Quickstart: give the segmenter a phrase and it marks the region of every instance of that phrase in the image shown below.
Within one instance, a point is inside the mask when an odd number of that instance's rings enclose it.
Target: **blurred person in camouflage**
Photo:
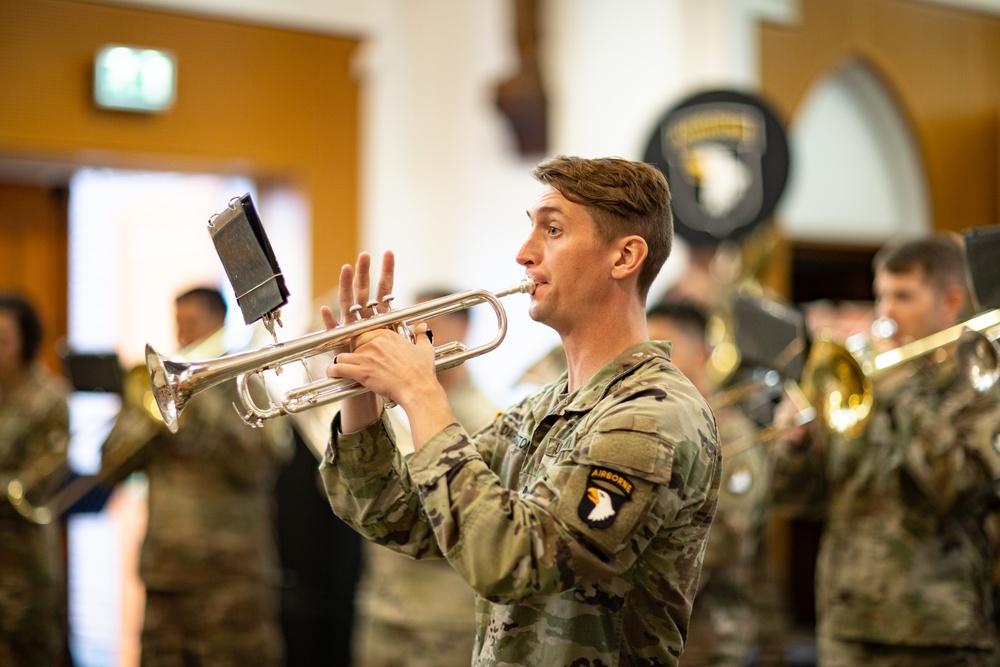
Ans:
[[[358,587],[354,667],[467,667],[471,660],[475,635],[475,597],[472,589],[444,559],[417,560],[366,541],[364,545],[364,570]],[[458,422],[471,434],[493,421],[500,409],[474,382],[466,366],[461,365],[438,373],[438,377]],[[470,310],[460,310],[427,321],[438,343],[467,341],[470,322]],[[417,294],[416,303],[452,295],[456,290],[426,289]],[[412,452],[412,445],[396,426],[397,446],[405,455]]]
[[[701,576],[692,611],[690,629],[682,662],[685,667],[743,667],[752,663],[756,647],[755,562],[768,503],[767,454],[762,444],[754,444],[758,428],[736,403],[713,401],[722,395],[708,373],[709,349],[706,339],[707,317],[700,306],[684,301],[662,301],[647,311],[648,330],[651,340],[672,341],[671,359],[677,367],[713,405],[721,442],[724,462],[718,507],[710,533]]]
[[[35,308],[23,295],[7,292],[0,294],[0,491],[5,496],[0,505],[0,665],[7,667],[42,667],[53,664],[63,647],[64,633],[61,617],[63,586],[60,549],[56,524],[38,525],[19,515],[7,500],[8,485],[38,463],[46,469],[61,469],[66,463],[69,428],[68,383],[47,371],[37,359],[43,339],[42,325]],[[50,489],[33,487],[31,494],[44,493]]]
[[[875,385],[873,416],[859,435],[830,431],[818,422],[794,430],[778,445],[773,485],[775,504],[824,517],[825,522],[816,569],[817,641],[821,667],[888,666],[929,667],[998,665],[997,639],[992,620],[991,588],[995,556],[984,520],[995,501],[1000,471],[1000,396],[995,388],[979,394],[955,369],[953,349],[945,357],[921,357]],[[881,248],[874,258],[875,316],[893,319],[898,329],[882,346],[873,337],[872,344],[888,350],[956,325],[967,303],[966,271],[960,246],[948,235],[934,235]],[[788,402],[779,405],[776,423],[788,426],[793,409]]]
[[[146,589],[145,615],[141,639],[141,665],[150,666],[282,665],[283,649],[279,621],[280,568],[273,531],[274,483],[288,444],[275,424],[251,429],[232,408],[237,395],[232,382],[203,391],[183,412],[175,435],[145,411],[141,400],[128,400],[102,450],[102,471],[117,471],[119,479],[134,469],[144,470],[149,485],[147,529],[140,556],[139,572]],[[197,361],[225,354],[224,329],[226,303],[216,288],[198,287],[177,296],[175,307],[180,358]]]
[[[569,369],[558,379],[504,412],[473,439],[459,424],[434,373],[432,331],[417,323],[414,343],[393,331],[379,330],[359,336],[327,370],[329,376],[355,379],[373,391],[347,400],[333,425],[331,443],[321,469],[334,511],[371,540],[415,557],[445,557],[476,592],[478,628],[472,665],[676,665],[682,652],[708,533],[717,500],[722,467],[715,421],[704,399],[669,360],[669,347],[648,341],[644,309],[649,286],[671,250],[672,230],[669,190],[663,174],[650,165],[616,158],[590,159],[560,156],[542,162],[531,173],[541,184],[541,194],[529,210],[529,235],[515,258],[535,284],[528,313],[560,334]],[[341,274],[340,312],[392,291],[395,257],[387,251],[375,290],[370,289],[370,257],[363,252],[356,266],[344,265]],[[395,451],[383,412],[383,395],[405,409],[416,452],[405,458]],[[339,325],[329,308],[322,309],[328,328]]]

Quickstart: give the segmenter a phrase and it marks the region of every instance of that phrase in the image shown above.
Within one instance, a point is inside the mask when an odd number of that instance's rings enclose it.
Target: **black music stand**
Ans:
[[[741,355],[743,365],[777,370],[783,377],[799,381],[804,367],[807,349],[806,325],[804,314],[793,306],[750,293],[737,293],[732,299],[732,314],[735,343]]]
[[[115,393],[121,395],[123,391],[123,374],[118,355],[113,353],[68,353],[63,358],[63,363],[74,390],[78,391],[101,392]]]
[[[996,226],[975,228],[965,231],[963,238],[970,282],[970,288],[980,311],[1000,308],[1000,225]]]
[[[110,393],[122,396],[124,389],[122,368],[117,354],[113,352],[107,353],[67,353],[62,359],[65,370],[75,391],[82,392]],[[72,514],[100,512],[104,507],[112,494],[112,488],[103,483],[98,483],[77,500],[63,513],[64,517]],[[60,490],[80,478],[95,478],[97,475],[81,475],[71,470],[59,485]]]

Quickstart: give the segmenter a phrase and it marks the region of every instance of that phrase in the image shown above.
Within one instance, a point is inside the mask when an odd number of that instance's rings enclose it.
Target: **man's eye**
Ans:
[[[558,228],[554,227],[555,226],[551,226],[548,228],[548,232],[550,235],[554,235],[559,232]]]

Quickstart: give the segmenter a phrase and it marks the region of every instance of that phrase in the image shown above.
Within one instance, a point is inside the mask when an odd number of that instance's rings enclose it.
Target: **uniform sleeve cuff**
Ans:
[[[408,457],[406,461],[410,476],[416,485],[423,487],[434,487],[442,477],[465,464],[468,460],[478,457],[478,453],[474,446],[468,433],[457,422],[451,424],[433,436],[418,450]]]
[[[341,427],[341,415],[339,411],[331,423],[331,436],[324,460],[325,465],[330,466],[335,465],[345,470],[358,469],[370,471],[376,464],[392,462],[394,454],[393,442],[395,434],[384,410],[381,417],[360,431],[348,434],[343,433]]]

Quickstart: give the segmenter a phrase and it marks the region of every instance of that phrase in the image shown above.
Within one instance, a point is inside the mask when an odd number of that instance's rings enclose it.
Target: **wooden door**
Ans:
[[[62,372],[57,352],[57,344],[66,337],[68,312],[67,209],[68,196],[66,188],[6,183],[0,182],[0,290],[13,290],[21,292],[31,300],[39,312],[45,332],[41,358],[51,370]]]

